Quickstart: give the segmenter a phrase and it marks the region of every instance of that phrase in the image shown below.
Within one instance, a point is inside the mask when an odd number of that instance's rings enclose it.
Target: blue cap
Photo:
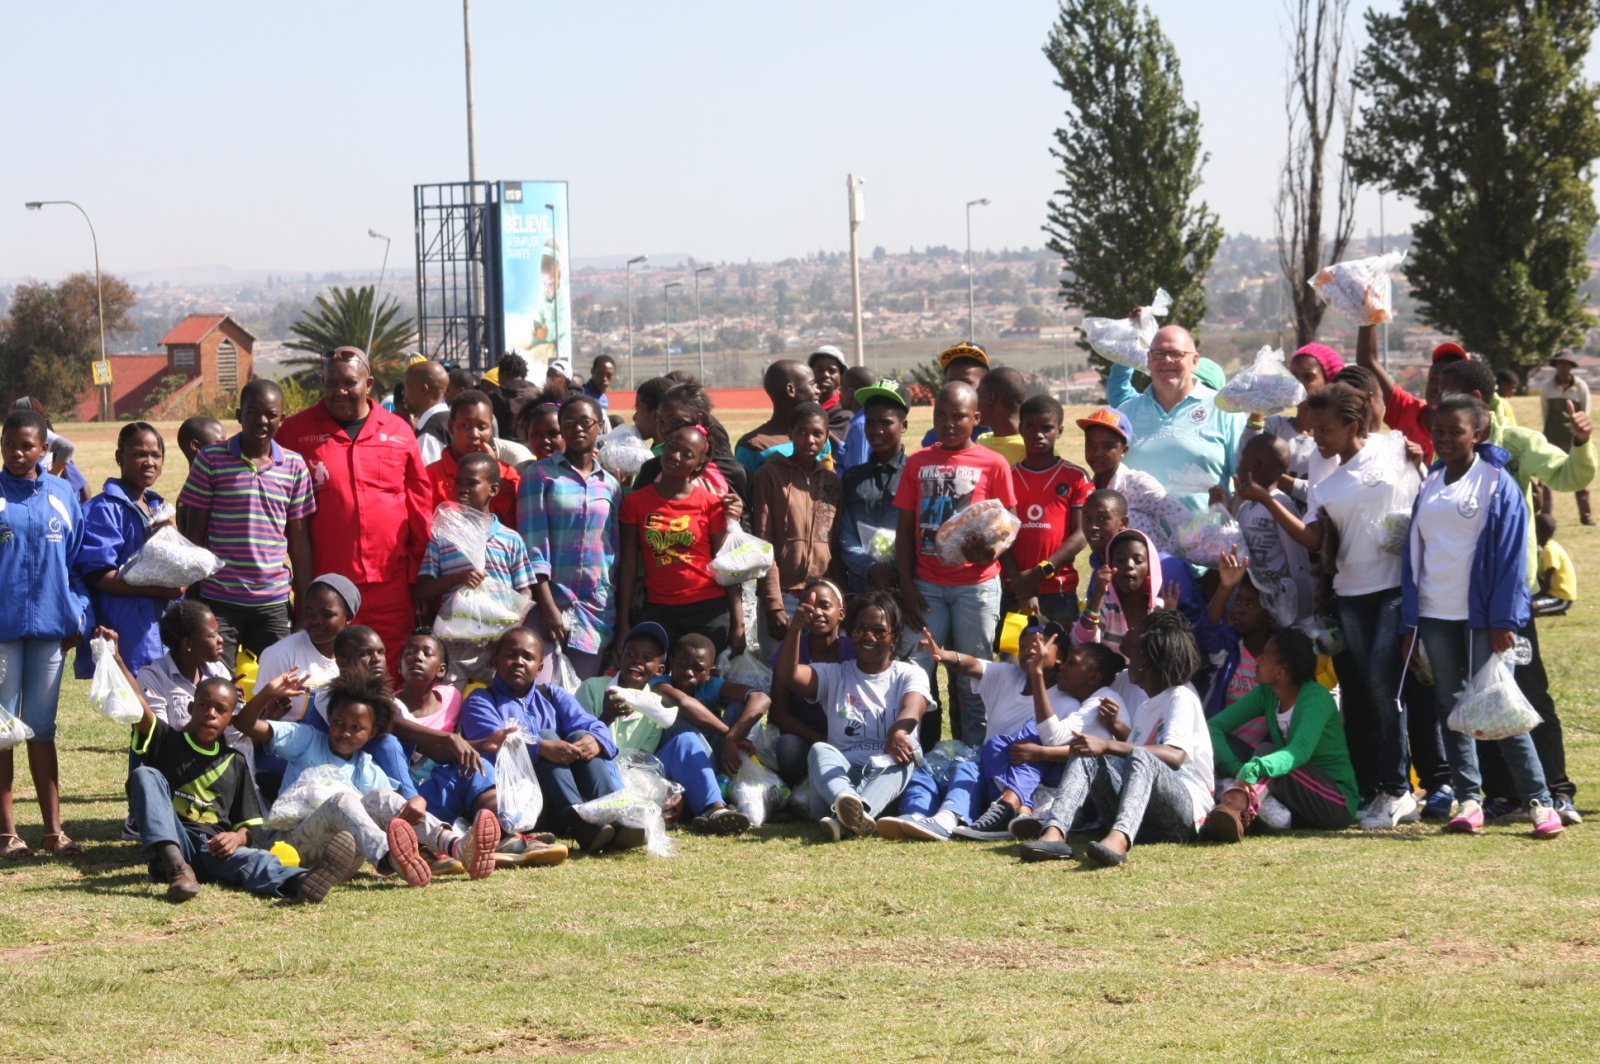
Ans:
[[[625,636],[623,643],[631,641],[637,637],[646,637],[656,641],[664,653],[670,648],[671,642],[666,630],[661,624],[651,621],[646,621],[634,625]]]

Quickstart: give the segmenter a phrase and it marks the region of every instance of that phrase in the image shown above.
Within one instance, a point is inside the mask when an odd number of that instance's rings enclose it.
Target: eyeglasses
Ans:
[[[561,418],[560,423],[563,428],[568,427],[572,427],[582,431],[587,431],[595,427],[599,424],[598,420],[591,418],[586,417],[582,418]]]
[[[1151,361],[1179,361],[1197,352],[1192,351],[1163,349],[1152,349],[1148,352],[1148,356]]]

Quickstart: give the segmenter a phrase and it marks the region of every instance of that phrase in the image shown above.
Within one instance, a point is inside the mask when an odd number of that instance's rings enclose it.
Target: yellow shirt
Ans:
[[[1539,549],[1538,568],[1540,575],[1550,572],[1548,594],[1564,601],[1577,601],[1577,582],[1575,566],[1570,556],[1559,543],[1552,539]]]
[[[1027,457],[1026,443],[1021,435],[998,436],[991,431],[978,437],[975,442],[1001,455],[1008,465],[1016,465]]]

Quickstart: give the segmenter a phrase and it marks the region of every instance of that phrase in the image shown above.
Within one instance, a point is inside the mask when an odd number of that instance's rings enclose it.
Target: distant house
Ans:
[[[184,418],[221,398],[236,395],[240,387],[252,378],[255,337],[226,314],[191,314],[173,328],[159,341],[166,353],[112,354],[112,411],[114,420],[144,415],[152,396],[159,391],[165,392],[148,416],[164,420]],[[89,421],[100,419],[100,389],[89,386],[81,393],[76,412],[77,420]],[[183,378],[174,388],[164,388],[170,377]]]

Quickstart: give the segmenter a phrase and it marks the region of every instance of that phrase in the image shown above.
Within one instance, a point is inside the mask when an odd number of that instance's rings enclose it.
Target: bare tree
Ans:
[[[1333,136],[1337,130],[1341,149],[1351,130],[1355,112],[1345,47],[1349,0],[1288,0],[1286,13],[1292,18],[1291,56],[1285,101],[1289,148],[1283,164],[1275,210],[1277,246],[1281,271],[1289,286],[1295,317],[1296,347],[1313,341],[1326,307],[1307,282],[1323,265],[1341,259],[1353,232],[1356,188],[1343,152],[1337,149],[1338,169],[1333,190],[1333,222],[1330,236],[1324,236],[1325,165]]]

